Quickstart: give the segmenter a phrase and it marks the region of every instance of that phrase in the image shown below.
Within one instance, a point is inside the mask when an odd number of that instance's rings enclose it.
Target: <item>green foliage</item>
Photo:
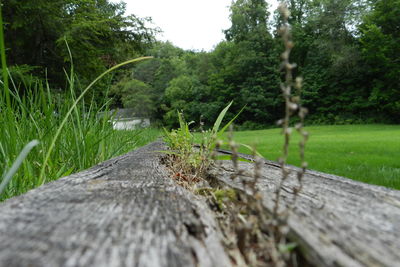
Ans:
[[[396,32],[388,26],[384,36],[376,31],[387,25],[393,25],[395,8],[385,16],[374,15],[374,8],[384,4],[371,5],[369,1],[361,0],[336,1],[332,0],[302,0],[298,1],[288,1],[292,14],[289,19],[293,29],[293,37],[296,42],[290,59],[298,64],[293,74],[304,76],[303,96],[302,103],[310,109],[312,123],[355,123],[381,121],[393,122],[399,120],[394,114],[397,110],[398,68],[395,55],[397,42],[387,33]],[[200,52],[184,51],[168,43],[158,43],[147,52],[157,57],[153,62],[144,64],[134,70],[134,77],[152,86],[156,93],[157,119],[168,127],[175,127],[179,124],[174,110],[182,110],[188,120],[200,121],[207,126],[211,126],[227,101],[235,101],[225,117],[231,118],[244,106],[243,115],[236,122],[246,128],[253,128],[271,127],[280,117],[283,104],[280,94],[279,84],[283,74],[279,72],[279,54],[284,50],[276,35],[271,34],[271,24],[266,2],[259,0],[240,0],[232,2],[230,15],[232,26],[225,31],[226,41],[220,42],[212,52]],[[276,15],[274,26],[280,26]],[[389,1],[385,5],[396,5]]]
[[[174,156],[171,165],[172,170],[179,173],[178,180],[180,182],[189,183],[189,185],[193,182],[198,181],[203,178],[205,173],[212,161],[212,154],[215,148],[217,140],[226,130],[239,115],[239,113],[223,127],[220,129],[221,124],[228,110],[232,106],[232,101],[219,114],[211,130],[203,131],[201,145],[197,148],[194,147],[194,136],[190,131],[189,126],[194,122],[187,123],[183,117],[182,113],[178,111],[179,128],[171,130],[170,132],[164,128],[164,132],[165,136],[164,139],[167,145],[172,151],[165,152]],[[187,177],[182,181],[182,177]]]
[[[232,20],[236,20],[231,29],[225,32],[230,41],[220,43],[212,53],[197,53],[176,49],[168,43],[158,43],[148,52],[156,57],[155,61],[139,67],[134,70],[134,78],[139,79],[151,85],[159,96],[157,102],[159,109],[156,113],[165,115],[157,117],[169,128],[178,126],[178,122],[175,113],[176,109],[182,111],[189,120],[200,121],[206,126],[212,126],[219,113],[225,106],[226,101],[235,101],[226,115],[231,120],[245,105],[244,116],[238,119],[239,124],[249,121],[263,125],[274,122],[279,116],[280,108],[282,104],[279,86],[279,74],[276,70],[278,65],[278,53],[272,36],[269,32],[267,23],[269,14],[264,1],[238,1],[232,8]]]
[[[90,167],[105,160],[129,151],[140,145],[153,140],[157,137],[158,132],[153,130],[133,131],[115,131],[109,122],[111,118],[107,116],[99,118],[97,113],[108,109],[107,105],[99,107],[95,102],[85,105],[81,103],[74,108],[72,113],[67,117],[68,112],[76,99],[74,95],[63,93],[58,96],[39,85],[27,95],[15,95],[14,100],[18,103],[11,112],[5,111],[0,118],[1,129],[0,134],[0,175],[3,176],[11,167],[19,153],[27,143],[34,139],[41,141],[26,158],[18,171],[9,183],[0,200],[21,194],[35,187],[42,185],[43,181],[51,181],[70,174]],[[63,118],[67,118],[65,127],[61,127]],[[44,167],[44,176],[40,180],[40,174]],[[62,129],[54,142],[58,129]]]
[[[113,85],[110,92],[120,99],[124,108],[130,108],[134,110],[135,115],[143,117],[152,117],[156,109],[155,102],[155,96],[153,88],[149,85],[141,81],[133,79],[125,78],[122,79],[117,83]]]
[[[36,80],[47,76],[53,88],[64,88],[65,78],[61,70],[69,65],[70,59],[65,40],[67,40],[74,58],[78,82],[85,84],[108,67],[128,57],[144,53],[154,55],[155,59],[139,65],[132,70],[125,70],[115,75],[113,91],[117,97],[116,106],[144,107],[139,109],[170,128],[179,125],[175,110],[183,111],[188,120],[200,121],[206,126],[212,126],[227,101],[235,101],[225,117],[232,118],[243,106],[247,106],[236,123],[246,128],[270,127],[280,116],[283,105],[280,94],[279,82],[283,75],[279,70],[279,54],[284,50],[273,29],[279,26],[277,13],[271,23],[267,2],[263,0],[237,0],[232,2],[230,10],[231,27],[225,31],[226,41],[220,42],[212,52],[185,51],[168,42],[153,42],[156,30],[145,27],[146,19],[124,15],[124,4],[117,4],[104,0],[82,0],[28,1],[5,0],[3,5],[6,24],[6,44],[16,87],[24,91],[36,84]],[[382,1],[352,0],[337,1],[333,0],[288,0],[291,11],[290,22],[295,43],[290,59],[298,64],[293,74],[304,76],[303,102],[310,110],[314,122],[330,122],[379,121],[397,122],[400,103],[398,91],[399,64],[395,55],[399,52],[397,24],[399,5],[398,0]],[[108,80],[99,83],[86,100],[103,98]]]
[[[169,86],[166,88],[165,95],[166,99],[172,102],[173,101],[177,99],[182,100],[190,100],[191,97],[193,93],[193,88],[195,85],[196,81],[191,77],[187,75],[182,75],[172,80],[169,82]],[[174,105],[174,102],[170,104]]]
[[[254,47],[252,43],[248,41],[244,41],[237,43],[221,43],[216,49],[211,62],[221,70],[212,74],[209,81],[210,87],[214,89],[214,97],[217,103],[223,103],[224,99],[228,99],[232,100],[236,103],[231,112],[230,116],[239,111],[242,106],[247,105],[241,120],[237,123],[244,123],[245,120],[262,123],[271,123],[279,117],[279,108],[281,104],[281,98],[279,92],[279,76],[276,70],[278,65],[278,56],[273,46],[272,39],[268,39],[264,41],[271,46],[259,48]]]
[[[21,152],[15,160],[9,171],[5,173],[1,180],[0,189],[0,195],[1,195],[14,175],[18,170],[20,166],[21,165],[28,154],[33,148],[39,144],[40,143],[36,140],[32,140],[34,141],[29,142],[22,150]]]
[[[153,39],[153,35],[157,30],[146,28],[143,24],[148,20],[139,18],[133,15],[125,16],[125,5],[112,3],[107,0],[56,0],[52,1],[40,0],[26,0],[22,1],[10,0],[3,0],[3,6],[7,55],[11,66],[18,65],[36,66],[32,74],[42,78],[47,78],[51,86],[57,88],[64,88],[66,83],[63,68],[68,69],[71,63],[69,53],[64,41],[69,43],[74,60],[75,71],[82,84],[87,84],[101,73],[118,62],[140,55]],[[103,96],[101,90],[96,90],[95,94],[99,98]],[[98,87],[104,87],[105,83]]]
[[[130,63],[140,61],[147,58],[139,58],[121,63],[102,73],[87,86],[77,98],[75,94],[76,81],[72,66],[70,76],[66,76],[69,83],[70,94],[64,94],[58,97],[52,94],[48,83],[45,89],[40,79],[25,74],[29,66],[25,68],[17,67],[12,68],[10,79],[14,87],[11,91],[6,82],[7,76],[3,76],[3,89],[0,95],[0,106],[3,114],[0,118],[2,129],[0,133],[0,160],[3,164],[0,171],[1,177],[0,192],[5,194],[0,196],[0,200],[23,193],[32,188],[70,173],[93,165],[119,153],[125,148],[132,147],[136,144],[129,143],[138,138],[131,133],[129,137],[116,133],[109,122],[111,118],[107,115],[99,119],[97,112],[108,108],[107,102],[104,106],[98,107],[92,100],[87,106],[81,101],[86,93],[103,77],[112,71]],[[5,61],[4,45],[1,49],[3,73],[8,71]],[[40,146],[33,154],[27,154],[34,146],[39,145],[37,141],[28,142],[33,139],[41,140]],[[7,94],[2,92],[8,92],[13,97],[12,102],[8,100]],[[30,142],[22,150],[21,145]],[[22,170],[17,171],[22,163]],[[12,79],[13,75],[17,76],[16,80]],[[14,159],[21,149],[20,155]],[[4,37],[0,29],[1,37]]]
[[[191,113],[191,109],[190,105],[195,94],[195,88],[199,88],[200,84],[196,78],[192,76],[182,75],[176,78],[175,78],[170,81],[168,86],[165,91],[165,97],[166,103],[170,108],[164,116],[164,121],[168,127],[174,126],[174,121],[173,114],[176,110],[180,110],[185,114],[189,114],[190,118],[194,118],[193,117]]]
[[[235,101],[226,115],[230,119],[246,104],[245,110],[236,123],[250,128],[271,126],[278,118],[283,106],[278,85],[283,74],[276,71],[279,67],[279,55],[283,49],[272,29],[279,25],[277,18],[271,23],[266,0],[233,0],[230,10],[231,27],[225,31],[226,41],[220,42],[212,52],[185,51],[168,42],[153,42],[155,30],[145,27],[146,19],[124,15],[125,5],[102,0],[87,0],[25,1],[5,0],[4,15],[6,19],[6,39],[10,62],[16,72],[19,67],[23,78],[13,75],[18,89],[25,90],[45,76],[44,66],[47,70],[47,76],[54,87],[64,88],[65,78],[60,68],[69,66],[70,59],[65,39],[69,44],[74,60],[78,82],[85,84],[108,67],[128,57],[144,53],[155,56],[156,59],[137,66],[133,71],[124,70],[113,78],[118,81],[113,88],[118,100],[114,105],[135,107],[143,103],[143,112],[151,115],[169,128],[178,126],[175,110],[182,110],[188,120],[200,121],[210,127],[227,101]],[[335,0],[300,1],[287,1],[292,13],[290,20],[296,42],[290,59],[298,64],[293,74],[304,76],[303,100],[316,121],[330,121],[331,114],[346,121],[348,115],[363,119],[373,116],[376,122],[384,111],[386,121],[398,121],[399,102],[398,95],[398,63],[395,56],[398,52],[398,33],[392,25],[396,25],[398,1]],[[103,99],[107,81],[99,83],[87,98]]]
[[[258,123],[270,123],[278,118],[278,111],[281,104],[279,86],[279,73],[276,71],[279,65],[279,58],[273,38],[269,31],[268,21],[269,15],[266,2],[262,0],[240,0],[232,3],[231,8],[231,20],[232,24],[231,28],[225,31],[226,39],[233,42],[232,44],[220,46],[216,48],[216,60],[223,60],[222,64],[224,72],[219,71],[214,75],[213,80],[220,82],[217,85],[223,93],[218,97],[221,99],[227,96],[240,106],[247,105],[242,118]],[[231,111],[238,112],[238,106]],[[231,94],[224,94],[229,90]],[[244,123],[243,120],[238,123]]]
[[[193,122],[187,123],[184,119],[182,113],[177,112],[180,125],[178,129],[171,130],[171,132],[167,131],[164,127],[164,140],[168,147],[174,152],[168,152],[177,156],[182,164],[185,171],[191,171],[194,169],[199,169],[202,163],[202,159],[200,154],[193,152],[195,151],[193,145],[194,138],[189,129],[189,125]]]
[[[296,71],[304,77],[303,95],[302,101],[310,110],[310,114],[321,116],[331,113],[344,116],[349,113],[361,114],[370,108],[368,101],[368,94],[365,90],[363,78],[364,74],[363,64],[356,37],[357,26],[362,22],[361,18],[366,11],[364,1],[353,0],[339,1],[328,0],[318,1],[300,0],[302,1],[288,1],[292,14],[289,20],[293,28],[293,37],[296,43],[290,58],[299,65]]]
[[[232,25],[229,29],[225,31],[226,38],[229,42],[232,40],[236,42],[245,41],[254,41],[258,40],[261,41],[266,38],[269,34],[268,29],[268,22],[269,14],[267,10],[268,4],[263,0],[238,0],[233,2],[230,8],[231,12],[230,17]]]
[[[369,101],[381,112],[387,113],[394,117],[397,122],[399,122],[398,115],[400,111],[399,81],[400,73],[400,63],[397,56],[400,52],[400,36],[398,26],[400,23],[400,1],[396,0],[389,0],[387,1],[373,1],[373,11],[365,18],[364,23],[360,26],[361,34],[360,40],[363,57],[367,64],[367,76],[370,86],[370,90]]]
[[[39,179],[43,184],[45,180],[44,175],[46,167],[51,155],[53,149],[57,140],[73,111],[76,113],[80,113],[77,110],[77,106],[79,102],[90,89],[100,80],[109,73],[126,65],[132,63],[139,62],[143,60],[149,59],[149,57],[142,57],[140,58],[132,59],[121,63],[114,66],[101,74],[88,85],[75,100],[74,98],[71,106],[66,113],[56,131],[54,137],[53,137],[45,157],[44,160]],[[74,78],[73,67],[71,69],[71,76],[69,79],[70,83],[70,87],[73,97],[75,97],[73,87]]]
[[[11,109],[11,101],[10,97],[9,84],[8,85],[9,79],[7,69],[6,55],[5,50],[4,32],[3,21],[2,3],[0,1],[0,47],[1,59],[2,77],[2,81],[4,90],[2,91],[1,95],[3,98],[3,91],[4,93],[4,99],[6,106],[7,104],[7,109]]]
[[[227,199],[231,201],[233,201],[237,199],[236,191],[233,189],[218,189],[214,191],[214,194],[218,202],[222,203],[223,202]]]
[[[179,123],[179,128],[171,131],[172,132],[168,132],[165,128],[164,130],[165,136],[165,140],[169,148],[173,150],[177,150],[186,153],[192,150],[193,146],[193,136],[190,131],[189,129],[189,125],[194,122],[187,123],[184,119],[182,113],[178,112],[177,111]]]

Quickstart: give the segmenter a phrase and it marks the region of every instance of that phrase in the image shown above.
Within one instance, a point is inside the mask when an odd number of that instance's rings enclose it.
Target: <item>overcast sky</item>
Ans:
[[[230,27],[229,12],[229,7],[232,0],[123,0],[127,5],[127,14],[134,14],[140,17],[151,17],[155,26],[161,27],[163,33],[157,38],[164,41],[169,40],[175,45],[184,49],[201,50],[209,51],[224,38],[222,31]],[[268,0],[269,4],[275,9],[277,5],[277,0]],[[121,2],[121,0],[110,0],[113,2]]]

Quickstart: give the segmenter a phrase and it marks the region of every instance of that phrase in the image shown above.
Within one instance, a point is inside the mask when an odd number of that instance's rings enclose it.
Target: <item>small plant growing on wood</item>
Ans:
[[[220,129],[223,120],[232,103],[231,101],[220,113],[215,122],[211,130],[202,131],[202,143],[195,147],[193,134],[190,131],[189,126],[194,122],[186,122],[182,113],[178,111],[179,128],[175,129],[170,132],[164,129],[165,137],[164,139],[170,149],[169,151],[162,151],[170,155],[168,165],[172,168],[173,176],[181,185],[189,186],[201,181],[210,165],[213,160],[212,158],[214,150],[217,145],[217,141],[226,130],[239,115],[241,110],[236,116]]]
[[[164,131],[165,136],[164,140],[171,150],[164,152],[170,155],[168,162],[172,169],[174,179],[178,181],[179,184],[183,185],[187,185],[199,182],[204,171],[208,164],[207,159],[204,155],[203,150],[195,151],[194,144],[194,135],[190,132],[189,127],[193,122],[185,122],[182,112],[177,111],[180,127],[169,132],[165,128]]]

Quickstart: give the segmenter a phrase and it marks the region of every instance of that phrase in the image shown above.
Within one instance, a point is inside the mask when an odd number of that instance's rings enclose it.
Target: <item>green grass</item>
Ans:
[[[47,83],[39,80],[17,84],[13,83],[12,77],[10,77],[12,88],[3,87],[3,91],[0,95],[0,109],[1,113],[0,120],[1,129],[0,134],[0,184],[5,175],[15,161],[23,147],[31,141],[36,139],[40,142],[28,155],[23,161],[23,163],[0,196],[0,201],[25,192],[42,184],[93,166],[98,163],[136,148],[156,139],[160,133],[157,129],[148,129],[132,131],[114,131],[109,116],[98,117],[99,112],[110,110],[107,103],[100,106],[92,101],[86,102],[82,96],[75,96],[75,92],[80,91],[75,82],[73,70],[68,78],[69,84],[69,90],[60,94],[50,90]],[[7,103],[6,91],[11,95],[11,104]],[[90,90],[90,84],[84,91]]]
[[[96,82],[111,72],[125,65],[149,59],[145,57],[129,60],[114,66],[100,75],[84,88],[80,88],[75,78],[73,63],[67,77],[68,85],[66,90],[61,93],[50,89],[48,83],[27,75],[21,75],[18,83],[9,75],[6,60],[1,13],[0,6],[0,48],[2,75],[0,97],[0,201],[25,192],[42,184],[93,166],[98,163],[136,148],[153,140],[159,136],[159,130],[150,129],[131,131],[119,131],[113,130],[110,115],[99,117],[99,112],[108,111],[109,107],[106,96],[103,106],[91,100],[85,102],[85,97]],[[104,88],[104,95],[107,95],[108,88]],[[23,149],[28,142],[30,148]],[[73,57],[70,53],[71,63]],[[78,96],[76,92],[82,92]]]
[[[98,107],[93,103],[88,105],[83,102],[76,107],[66,122],[54,144],[53,149],[49,152],[55,136],[62,122],[75,99],[72,95],[65,94],[58,102],[55,96],[49,92],[47,93],[39,88],[39,90],[31,89],[33,93],[20,97],[14,94],[15,105],[12,110],[6,109],[0,119],[1,130],[0,135],[0,177],[2,177],[11,166],[22,149],[26,144],[35,139],[40,142],[28,155],[19,169],[9,183],[5,191],[0,196],[0,201],[25,192],[42,184],[93,166],[98,163],[127,152],[154,140],[159,136],[160,131],[156,129],[133,130],[118,131],[113,129],[108,117],[98,118],[98,111],[104,111],[108,106]],[[48,160],[46,160],[48,153],[50,153]],[[43,171],[44,176],[40,177]]]
[[[0,201],[25,192],[42,184],[93,166],[98,163],[127,152],[152,141],[156,139],[161,132],[157,129],[127,130],[121,131],[113,130],[112,126],[107,117],[101,118],[96,117],[98,108],[88,108],[83,105],[79,106],[68,120],[56,141],[44,170],[44,180],[40,177],[46,157],[55,134],[64,116],[72,101],[65,98],[61,104],[47,105],[50,109],[46,110],[34,102],[32,107],[24,106],[29,110],[23,111],[22,105],[14,109],[14,113],[1,117],[0,122],[2,129],[0,133],[0,178],[9,169],[24,146],[30,141],[35,139],[40,142],[28,155],[19,169],[9,183],[4,193],[0,195]],[[53,110],[58,110],[58,114],[54,114]]]
[[[310,164],[308,168],[346,177],[367,183],[385,186],[391,188],[400,189],[400,126],[390,125],[346,125],[342,126],[318,126],[306,127],[306,130],[311,134],[306,149],[306,161]],[[271,129],[269,130],[243,131],[234,133],[234,140],[239,143],[243,143],[249,145],[256,145],[258,151],[266,158],[272,160],[277,160],[281,155],[283,140],[280,129]],[[288,163],[298,166],[300,162],[298,155],[298,145],[299,137],[297,133],[294,133],[290,148]],[[247,153],[251,153],[247,148],[241,148],[240,152]]]

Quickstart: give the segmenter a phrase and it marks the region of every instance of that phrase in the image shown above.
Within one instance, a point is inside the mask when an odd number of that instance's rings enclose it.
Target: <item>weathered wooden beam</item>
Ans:
[[[178,186],[170,179],[166,169],[160,162],[160,155],[154,151],[166,150],[162,143],[154,143],[138,150],[105,162],[85,171],[55,181],[21,195],[0,203],[0,266],[229,266],[230,262],[221,244],[217,224],[207,206],[201,199],[190,192]]]
[[[221,243],[221,235],[212,213],[202,198],[177,185],[169,177],[168,171],[160,161],[160,154],[155,151],[166,149],[159,141],[123,156],[105,162],[88,170],[66,177],[33,190],[25,194],[0,203],[0,266],[230,266],[231,262]],[[303,180],[304,186],[289,217],[290,236],[295,239],[307,260],[317,266],[400,266],[400,191],[360,183],[341,177],[308,170]],[[263,203],[269,213],[273,208],[274,193],[281,178],[281,171],[277,163],[265,160],[261,170],[262,177],[257,185],[263,195]],[[223,168],[212,170],[221,183],[243,190],[241,179],[251,179],[253,164],[241,162],[239,168],[244,170],[244,175],[232,181],[233,168],[229,161],[221,161]],[[294,173],[298,168],[289,166],[292,172],[291,178],[285,183],[282,192],[282,206],[293,204],[293,187],[297,185]]]
[[[303,179],[303,189],[298,195],[295,207],[290,213],[288,223],[291,231],[290,236],[295,239],[307,260],[317,266],[400,266],[400,191],[354,181],[346,178],[315,171],[307,171]],[[273,210],[275,193],[282,176],[280,167],[276,162],[265,160],[261,170],[262,177],[257,186],[262,193],[264,205],[269,212]],[[230,186],[244,190],[243,185],[240,179],[251,179],[254,167],[252,163],[240,162],[238,168],[244,171],[244,175],[232,180],[232,176],[235,171],[230,161],[220,161],[222,170],[217,168],[212,171],[220,181]],[[281,205],[288,206],[293,205],[293,188],[298,185],[295,173],[299,168],[288,166],[292,173],[282,189]],[[251,159],[251,157],[241,154],[242,157]]]

